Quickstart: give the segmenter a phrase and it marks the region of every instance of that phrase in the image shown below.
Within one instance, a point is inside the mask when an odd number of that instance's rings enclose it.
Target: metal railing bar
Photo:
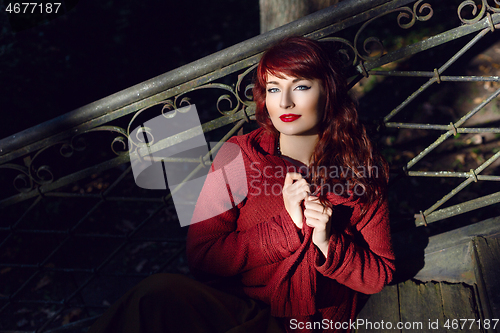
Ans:
[[[447,69],[457,60],[464,54],[474,45],[487,34],[492,31],[489,29],[483,29],[470,41],[463,47],[452,57],[444,64],[438,69],[438,74],[441,74]],[[498,18],[500,23],[500,14]],[[483,20],[487,21],[487,17]]]
[[[352,26],[368,20],[377,16],[385,13],[391,10],[396,9],[407,4],[416,1],[414,0],[400,0],[398,1],[391,1],[386,3],[370,9],[364,12],[352,16],[347,19],[338,22],[312,32],[305,35],[307,37],[315,39],[319,39],[343,30]]]
[[[247,116],[251,120],[255,120],[255,105],[245,108],[230,116],[221,117],[213,120],[206,123],[202,124],[202,128],[205,133],[236,122],[237,121],[244,120]]]
[[[131,158],[133,159],[135,155],[131,156],[126,152],[121,155],[113,159],[74,173],[70,175],[63,177],[52,183],[41,186],[39,188],[26,193],[21,193],[2,200],[0,203],[0,208],[25,200],[38,195],[42,192],[45,193],[87,177],[96,172],[97,171],[103,171],[120,165],[128,162]],[[202,125],[202,129],[206,132],[213,130],[234,122],[238,120],[244,119],[249,116],[251,120],[255,112],[255,108],[249,106],[246,110],[242,110],[232,115],[220,117]],[[212,163],[210,162],[204,164],[210,165]]]
[[[156,210],[154,211],[133,230],[128,234],[128,238],[121,244],[95,269],[93,274],[85,281],[68,297],[63,302],[64,306],[55,313],[36,331],[41,332],[54,320],[62,313],[66,307],[65,304],[75,297],[95,278],[96,274],[100,270],[118,253],[123,249],[128,242],[128,239],[136,233],[150,220],[164,208],[164,204],[158,206]],[[84,217],[71,229],[72,231],[76,229],[98,207],[105,202],[105,196],[120,183],[131,170],[131,166],[129,166],[115,181],[110,187],[103,192],[103,196],[100,202],[96,203]],[[64,239],[54,252],[49,255],[44,262],[46,261],[72,237],[70,235]]]
[[[42,267],[36,264],[27,264],[5,263],[0,263],[0,267],[6,267],[22,269],[38,269],[42,271],[59,272],[73,272],[88,273],[92,273],[92,269],[72,268],[64,268],[46,267]]]
[[[128,152],[124,152],[124,153],[112,159],[93,166],[76,172],[70,175],[62,177],[55,181],[49,184],[45,184],[34,190],[24,193],[20,193],[4,199],[0,201],[0,208],[8,206],[28,199],[39,195],[41,191],[44,194],[56,189],[72,183],[90,176],[98,171],[104,171],[128,162],[135,157],[134,156],[130,156]],[[227,125],[233,123],[238,120],[244,119],[248,116],[252,119],[255,112],[255,107],[249,107],[245,110],[241,110],[230,116],[223,116],[203,124],[201,125],[204,133]]]
[[[70,268],[41,268],[37,265],[17,264],[0,264],[0,267],[6,267],[20,269],[39,269],[44,272],[65,273],[86,273],[91,274],[95,273],[94,269]],[[113,273],[99,272],[99,276],[122,277],[136,277],[147,276],[151,273]],[[10,296],[0,296],[0,300],[8,300]],[[20,300],[12,300],[13,303],[22,301]],[[183,251],[176,251],[176,256]],[[161,269],[156,270],[161,272]]]
[[[97,273],[104,268],[105,265],[127,245],[129,239],[127,239],[115,249],[98,267],[94,269],[94,272],[91,277],[90,277],[80,285],[74,293],[65,300],[67,302],[73,298],[91,282],[95,278]],[[130,238],[141,229],[148,222],[157,214],[164,208],[164,205],[159,205],[156,209],[133,230],[128,234]],[[36,332],[41,332],[54,320],[61,314],[64,309],[64,307],[55,312]]]
[[[449,207],[439,210],[435,211],[428,215],[425,215],[425,223],[421,215],[417,214],[415,216],[415,220],[416,226],[422,226],[426,224],[438,221],[461,214],[477,209],[492,205],[500,202],[500,192],[496,192],[496,193],[488,195],[465,202]]]
[[[431,152],[438,146],[454,133],[450,132],[452,131],[448,131],[440,136],[438,139],[426,148],[410,161],[407,164],[406,168],[409,169],[421,159]]]
[[[464,188],[471,183],[475,181],[474,177],[470,177],[467,179],[437,202],[429,208],[422,213],[426,216],[434,211],[450,199]],[[482,171],[494,162],[500,157],[500,151],[491,157],[480,166],[474,170],[470,172],[475,176],[479,175]]]
[[[237,122],[216,145],[207,153],[199,160],[204,161],[209,159],[227,140],[235,133],[241,128],[246,121],[246,119],[241,119],[238,123]],[[165,197],[170,199],[172,195],[182,188],[182,186],[199,172],[203,168],[205,168],[205,165],[201,163],[194,169]]]
[[[443,130],[450,131],[450,125],[425,124],[405,123],[397,123],[392,122],[384,124],[386,127],[395,128],[419,129],[436,130]],[[464,128],[458,127],[460,128],[456,128],[457,133],[500,133],[500,128]]]
[[[82,234],[74,233],[71,235],[75,238],[95,238],[118,239],[127,239],[130,238],[126,235],[99,234],[92,234],[94,233],[86,234]],[[57,230],[39,230],[21,229],[17,231],[20,234],[59,234],[66,235],[70,234],[70,231],[64,230],[65,231]],[[155,242],[182,242],[186,240],[184,239],[161,238],[153,237],[143,237],[139,238],[133,238],[129,241],[138,242],[144,242],[148,241]],[[1,231],[6,231],[6,229],[4,228],[0,230]],[[0,263],[0,267],[1,266],[6,264]]]
[[[72,198],[91,199],[100,199],[102,195],[98,194],[90,194],[86,193],[84,194],[78,193],[56,192],[50,192],[43,195],[49,197]],[[106,197],[107,202],[108,201],[133,202],[142,202],[157,203],[164,201],[160,198],[152,198],[130,197]],[[199,164],[199,159],[198,162]]]
[[[16,303],[35,304],[45,304],[50,305],[48,304],[56,305],[60,305],[62,304],[61,301],[45,300],[16,300],[16,301],[12,303]]]
[[[87,327],[95,321],[96,321],[99,316],[89,318],[85,319],[65,325],[61,327],[45,331],[45,333],[56,333],[73,331],[74,329],[78,329]],[[0,333],[36,333],[40,331],[26,331],[14,330],[16,331],[8,330],[0,330]],[[98,306],[101,308],[104,306]]]
[[[123,243],[105,260],[101,264],[97,269],[93,269],[93,271],[97,272],[104,267],[107,263],[112,258],[128,243],[130,237],[131,237],[137,232],[154,216],[162,209],[164,205],[160,205],[155,212],[151,213],[149,217],[142,221],[140,225],[130,233]],[[25,287],[41,270],[36,270],[20,288],[9,297],[9,301],[0,310],[1,313],[14,299]],[[77,288],[75,292],[63,301],[63,305],[80,293],[81,290],[95,277],[95,273],[90,278]],[[103,192],[105,194],[112,190],[125,176],[132,169],[130,167],[121,174],[118,178],[107,190]],[[73,230],[81,224],[100,204],[104,202],[104,194],[100,201],[71,229]],[[64,306],[51,317],[46,322],[38,331],[42,331],[66,308]],[[61,243],[42,263],[36,266],[43,266],[45,262],[65,244],[71,237],[67,236]],[[244,121],[240,121],[235,127],[241,127]]]
[[[386,76],[405,77],[426,77],[430,78],[436,75],[434,72],[422,71],[370,71],[369,74],[372,75]],[[465,82],[488,82],[490,81],[495,82],[500,81],[500,76],[440,76],[440,81]]]
[[[115,158],[82,170],[78,171],[67,176],[62,177],[51,183],[42,185],[39,188],[26,193],[20,193],[0,201],[0,208],[2,208],[28,199],[41,194],[39,193],[46,193],[85,178],[90,176],[95,173],[102,170],[107,170],[125,163],[129,161],[128,154],[124,154]]]
[[[429,153],[445,140],[453,134],[454,134],[454,129],[450,129],[447,133],[442,134],[435,142],[425,149],[410,161],[409,161],[407,165],[407,169],[409,169],[414,165],[421,159]],[[500,95],[500,87],[492,94],[486,99],[472,110],[470,111],[454,124],[453,123],[453,127],[457,129],[464,123],[485,106],[491,101]]]
[[[34,209],[42,199],[42,197],[38,196],[30,206],[25,211],[21,216],[11,227],[6,228],[5,227],[6,231],[11,231],[11,233],[6,237],[4,239],[0,244],[0,248],[10,239],[16,230],[18,226],[21,222],[27,215],[29,213]]]
[[[394,109],[385,117],[383,121],[386,123],[387,122],[396,115],[405,107],[409,104],[419,95],[423,92],[437,80],[435,78],[431,78],[430,80],[425,83],[418,89],[414,92],[404,101]]]
[[[35,151],[54,143],[63,141],[69,137],[85,132],[89,130],[150,106],[174,96],[185,92],[193,88],[210,82],[257,63],[260,58],[261,54],[257,55],[235,63],[227,67],[222,68],[213,72],[175,87],[166,90],[155,95],[123,107],[117,110],[108,112],[101,116],[80,124],[75,127],[25,146],[4,155],[0,154],[0,164],[4,163],[13,159],[24,155],[30,152]]]
[[[151,157],[150,155],[149,159],[150,161],[155,162],[162,162],[181,163],[200,163],[199,159],[189,158],[176,158],[156,157]],[[209,162],[206,162],[209,163],[208,165],[212,164]],[[154,152],[152,149],[151,152]],[[160,143],[161,142],[157,143],[160,144]]]
[[[105,265],[125,247],[131,238],[135,234],[148,222],[163,209],[167,200],[172,196],[172,192],[165,197],[164,204],[160,205],[145,219],[133,230],[126,235],[125,241],[116,248],[97,268],[93,269],[93,274],[85,281],[67,298],[62,302],[65,304],[77,295],[95,278],[97,273],[104,268]],[[62,307],[47,320],[36,332],[42,332],[66,307]],[[234,130],[234,132],[246,122],[246,120],[240,120],[224,138],[226,140],[235,133],[230,133]],[[116,186],[119,180],[123,179],[126,173],[130,172],[131,168],[130,166],[106,191],[106,192]],[[181,183],[176,187],[178,188],[184,183]],[[99,206],[98,202],[93,208]],[[69,239],[71,237],[67,237],[63,242]],[[88,213],[81,221],[87,217]],[[104,196],[101,202],[104,202]],[[215,148],[211,150],[217,149]]]
[[[42,234],[68,234],[68,231],[66,230],[45,230],[25,229],[18,229],[14,232],[21,234],[31,233]],[[9,231],[9,228],[0,228],[0,231]]]
[[[435,47],[448,42],[481,30],[486,34],[490,29],[490,24],[488,18],[487,17],[474,24],[466,25],[462,25],[458,27],[428,38],[387,54],[375,60],[364,63],[364,66],[367,71],[374,69],[395,61],[415,54]],[[491,17],[495,25],[500,24],[500,13],[491,14]],[[357,71],[361,73],[361,68]]]
[[[57,333],[73,331],[73,330],[87,327],[94,323],[100,316],[96,316],[88,318],[73,322],[65,325],[61,327],[52,329],[45,331],[45,333]],[[100,306],[98,307],[102,307],[104,306]]]
[[[140,156],[141,161],[145,155],[146,156],[164,149],[184,141],[195,137],[200,135],[199,128],[195,127],[174,135],[161,140],[157,143],[152,145],[148,145],[147,147],[139,148],[136,154],[131,154],[130,158],[132,162]],[[215,124],[219,125],[219,122],[208,122],[205,127],[202,124],[201,128],[204,133],[209,131],[207,129]],[[232,119],[237,117],[228,116],[227,118]],[[235,121],[231,121],[228,123],[232,123]],[[220,119],[220,118],[214,120],[216,121]],[[244,110],[242,110],[240,116]],[[200,160],[197,161],[199,164]]]
[[[234,123],[237,121],[246,121],[246,117],[252,120],[255,113],[255,107],[247,107],[231,115],[217,118],[206,123],[202,124],[201,128],[204,133],[206,133],[226,125]],[[156,152],[163,149],[181,142],[189,138],[199,135],[198,128],[192,128],[173,136],[172,136],[162,140],[155,144],[147,148],[138,149],[138,153],[141,158],[152,152]],[[208,158],[211,155],[206,155],[203,159],[205,165],[210,165]],[[139,157],[135,153],[130,155],[131,162]],[[183,161],[186,159],[179,158],[178,161]],[[199,164],[201,160],[193,160]],[[228,139],[224,139],[219,143],[222,143]],[[239,125],[239,128],[243,124],[244,122]],[[236,133],[234,131],[230,133]]]
[[[408,171],[408,176],[421,177],[439,177],[462,178],[466,178],[475,177],[469,172],[462,172],[440,171],[436,172],[426,171]],[[477,175],[475,176],[478,180],[491,181],[500,181],[500,176],[488,175]]]
[[[239,120],[254,119],[253,116],[255,113],[255,106],[245,107],[244,105],[241,110],[231,115],[221,117],[202,124],[201,128],[204,133],[206,133],[226,125],[231,124]],[[160,141],[152,146],[138,150],[138,154],[142,157],[146,156],[152,152],[156,152],[163,149],[176,144],[200,134],[198,128],[192,128],[173,136],[169,137]],[[172,159],[173,162],[193,162],[200,163],[201,160],[180,158]],[[204,165],[211,165],[211,163],[208,159],[209,154],[203,157]],[[131,162],[138,158],[136,153],[130,155]],[[159,160],[166,160],[162,158]],[[224,142],[226,139],[220,142]]]
[[[437,70],[438,75],[442,73],[457,60],[476,43],[487,34],[491,30],[488,28],[482,30],[470,41],[463,47],[453,56],[444,64]],[[413,93],[402,103],[398,106],[385,117],[384,118],[384,122],[387,122],[396,115],[407,105],[412,101],[421,93],[424,91],[431,85],[435,82],[437,82],[438,77],[433,77],[423,85],[417,90]],[[500,21],[500,14],[498,18]],[[428,40],[432,38],[431,36]]]
[[[66,302],[70,300],[74,297],[90,283],[95,277],[97,273],[104,268],[105,265],[125,247],[131,237],[139,231],[149,221],[164,208],[164,204],[159,206],[133,230],[128,234],[124,242],[117,247],[98,267],[94,269],[94,274],[81,284],[73,294],[66,299]],[[207,158],[216,150],[240,128],[246,121],[243,119],[238,122],[223,138],[210,152],[206,154],[204,158]],[[194,176],[195,172],[193,172],[185,178],[178,186],[165,197],[165,202],[171,198],[173,192],[179,189],[190,177]],[[47,321],[38,331],[43,331],[64,309],[63,307],[50,318]],[[176,256],[182,252],[183,251],[178,251]],[[196,167],[201,169],[201,166]]]
[[[78,193],[56,192],[51,192],[43,194],[46,197],[75,198],[82,199],[99,199],[102,197],[101,194],[82,194]],[[129,202],[161,203],[165,200],[162,198],[152,198],[130,197],[106,197],[106,201]],[[180,205],[195,205],[197,202],[183,201],[179,201],[175,204]],[[0,228],[0,230],[6,230],[11,228]],[[206,165],[211,165],[211,162],[205,162]],[[200,162],[198,159],[198,163]]]
[[[461,126],[463,124],[480,110],[494,99],[500,95],[500,88],[499,88],[491,95],[482,102],[476,107],[468,113],[465,115],[458,121],[454,124],[457,128]]]
[[[104,195],[108,193],[117,186],[120,181],[125,177],[125,175],[131,171],[131,167],[130,167],[122,173],[115,181],[110,187],[103,191],[103,198],[90,209],[85,216],[78,221],[70,230],[73,231],[81,225],[85,219],[103,203],[104,203]],[[12,301],[40,272],[40,270],[37,270],[9,297],[9,301],[0,309],[1,314]],[[39,265],[40,267],[44,266],[55,253],[71,239],[71,234],[67,234],[69,235],[62,241],[60,243]]]
[[[1,155],[17,150],[24,146],[41,140],[56,133],[69,129],[104,115],[111,110],[115,110],[152,96],[191,80],[259,53],[286,36],[293,35],[303,35],[348,17],[362,12],[389,1],[385,0],[347,0],[314,13],[276,29],[249,39],[203,58],[136,85],[84,106],[66,114],[1,140],[0,141],[0,151]]]
[[[186,245],[184,242],[183,246],[182,246],[168,259],[167,260],[164,264],[157,269],[156,272],[161,272],[165,270],[172,262],[174,260],[182,253],[185,251]]]

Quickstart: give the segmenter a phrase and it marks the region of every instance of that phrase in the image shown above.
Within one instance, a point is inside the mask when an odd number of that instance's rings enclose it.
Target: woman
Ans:
[[[188,259],[195,273],[208,274],[215,276],[234,277],[241,282],[239,286],[246,295],[270,305],[272,315],[278,317],[288,331],[316,322],[316,326],[325,331],[335,331],[335,323],[347,323],[354,318],[357,292],[369,294],[379,292],[392,278],[394,257],[391,249],[387,205],[384,191],[387,179],[387,167],[381,156],[375,153],[363,127],[358,121],[356,108],[348,96],[345,83],[336,64],[331,61],[318,42],[301,37],[290,37],[270,48],[263,56],[258,67],[253,91],[256,104],[256,118],[262,128],[228,141],[240,147],[246,171],[246,180],[231,174],[240,172],[231,166],[229,154],[221,150],[211,171],[224,169],[227,189],[235,197],[247,197],[229,210],[227,203],[214,197],[214,182],[208,178],[197,205],[195,216],[196,220],[204,220],[204,214],[218,206],[221,214],[190,226],[188,241]]]
[[[379,155],[375,153],[362,125],[358,121],[356,108],[347,95],[346,85],[337,66],[327,55],[318,42],[302,37],[290,37],[270,48],[263,56],[258,67],[253,91],[256,104],[256,117],[261,128],[248,134],[230,139],[217,155],[198,200],[188,235],[187,250],[188,260],[193,274],[207,284],[202,284],[186,278],[163,274],[149,277],[117,302],[90,331],[95,332],[332,332],[349,331],[353,326],[348,322],[355,317],[357,293],[378,293],[392,278],[394,257],[391,246],[385,188],[387,180],[387,165]]]

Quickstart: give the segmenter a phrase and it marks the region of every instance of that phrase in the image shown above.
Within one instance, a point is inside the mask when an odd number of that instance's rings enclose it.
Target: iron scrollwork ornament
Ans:
[[[488,0],[480,0],[480,4],[473,0],[467,0],[462,2],[459,6],[457,10],[458,16],[461,22],[465,24],[474,24],[480,21],[488,13],[500,13],[500,0],[489,0],[495,3],[495,7],[489,4]],[[472,19],[467,19],[463,17],[463,12],[466,7],[470,7],[471,13],[473,17]]]

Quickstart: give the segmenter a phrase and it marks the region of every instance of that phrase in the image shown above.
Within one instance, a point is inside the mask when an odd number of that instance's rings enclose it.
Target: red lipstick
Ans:
[[[285,114],[278,117],[284,122],[292,122],[296,120],[301,117],[301,115],[293,114]]]

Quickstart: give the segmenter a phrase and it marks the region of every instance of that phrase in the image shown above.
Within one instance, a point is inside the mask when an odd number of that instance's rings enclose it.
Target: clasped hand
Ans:
[[[330,218],[333,210],[329,207],[324,207],[320,202],[318,197],[310,195],[310,186],[300,173],[291,172],[286,174],[283,190],[283,197],[285,208],[295,224],[298,228],[302,229],[303,225],[303,217],[305,217],[305,223],[309,226],[313,228],[312,240],[315,245],[319,248],[326,258],[327,256],[328,244],[330,236]],[[304,201],[304,209],[300,206]]]

